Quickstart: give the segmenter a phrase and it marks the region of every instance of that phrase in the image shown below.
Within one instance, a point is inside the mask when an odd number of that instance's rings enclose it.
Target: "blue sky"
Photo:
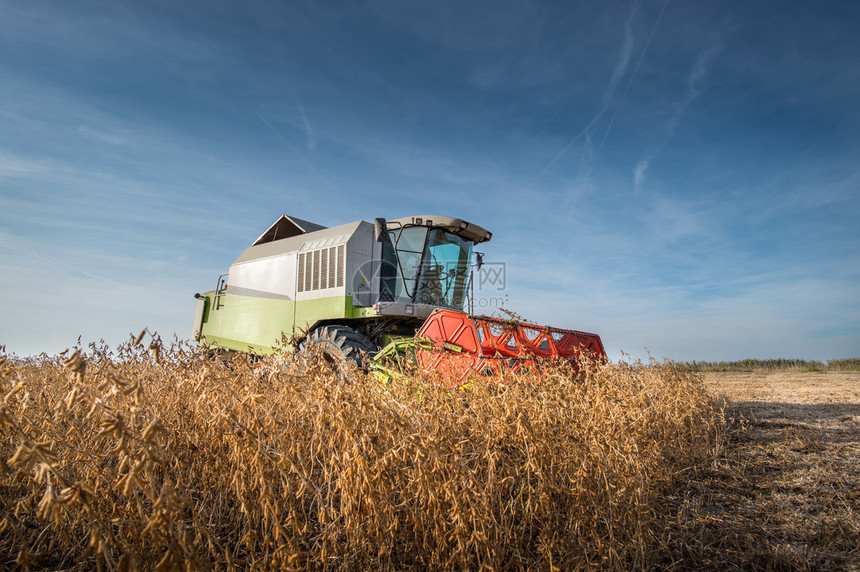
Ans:
[[[860,7],[852,2],[741,2],[660,0],[538,3],[516,1],[404,3],[398,2],[52,2],[0,0],[0,344],[19,354],[60,351],[82,337],[117,344],[146,325],[166,337],[190,335],[195,292],[210,290],[232,261],[283,212],[325,225],[419,214],[444,214],[468,219],[494,231],[485,259],[507,263],[507,307],[537,322],[599,332],[613,360],[625,353],[688,360],[788,357],[827,359],[860,355]],[[269,125],[325,177],[336,194],[290,150]]]

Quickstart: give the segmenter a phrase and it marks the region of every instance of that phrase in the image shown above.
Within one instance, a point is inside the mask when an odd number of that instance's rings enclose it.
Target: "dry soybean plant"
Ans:
[[[179,342],[166,347],[156,336],[148,346],[139,337],[113,351],[100,344],[55,357],[0,357],[0,459],[0,567],[108,569],[432,569],[585,568],[618,569],[648,566],[656,499],[692,465],[713,457],[723,431],[721,411],[709,401],[696,374],[665,364],[583,364],[578,375],[562,368],[476,381],[455,390],[412,376],[385,384],[356,370],[347,380],[331,374],[324,362],[212,357]]]

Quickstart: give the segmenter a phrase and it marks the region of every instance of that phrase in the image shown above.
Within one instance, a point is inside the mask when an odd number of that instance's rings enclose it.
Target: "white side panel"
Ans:
[[[251,247],[231,266],[228,281],[228,293],[242,295],[259,296],[299,301],[353,295],[355,305],[371,305],[370,297],[371,283],[359,289],[360,297],[354,296],[353,278],[359,271],[362,264],[370,261],[373,244],[373,225],[366,222],[359,222]],[[275,251],[292,245],[296,249],[285,253]],[[272,255],[266,256],[267,251],[272,251]]]
[[[347,269],[346,282],[347,290],[346,295],[352,295],[354,306],[370,306],[376,301],[374,295],[374,274],[378,274],[378,264],[373,262],[373,252],[375,243],[373,233],[373,225],[369,223],[362,223],[347,243]]]
[[[250,295],[261,295],[265,297],[274,297],[294,300],[296,285],[296,253],[286,253],[276,256],[235,264],[230,269],[228,280],[228,292],[232,293]]]

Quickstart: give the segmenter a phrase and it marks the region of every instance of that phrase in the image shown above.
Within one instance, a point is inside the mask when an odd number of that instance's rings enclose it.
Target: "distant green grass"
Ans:
[[[860,358],[848,358],[844,359],[836,359],[828,361],[828,369],[838,371],[856,371],[860,370]]]
[[[860,371],[860,358],[835,359],[824,362],[816,360],[790,359],[778,358],[780,359],[747,359],[736,361],[721,361],[717,362],[703,361],[688,362],[687,365],[696,371],[706,372],[738,372],[761,371],[799,371],[803,372],[828,371]]]

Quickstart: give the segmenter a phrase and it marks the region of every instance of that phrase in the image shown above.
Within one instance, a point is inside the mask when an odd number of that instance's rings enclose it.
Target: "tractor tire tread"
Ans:
[[[378,350],[373,343],[365,336],[351,327],[336,325],[320,326],[313,330],[299,346],[300,351],[306,351],[308,343],[323,342],[333,345],[341,354],[343,358],[352,361],[361,366],[365,358],[362,354],[373,354]]]
[[[347,326],[328,326],[327,330],[336,332],[330,338],[334,340],[337,336],[342,339],[351,341],[362,350],[369,353],[377,351],[377,348],[373,342],[363,334],[352,328]]]

